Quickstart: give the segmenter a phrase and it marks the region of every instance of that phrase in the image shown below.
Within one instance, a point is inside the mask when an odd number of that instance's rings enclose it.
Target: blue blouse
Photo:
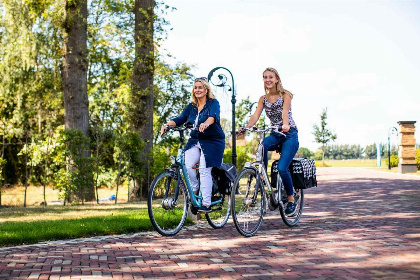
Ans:
[[[185,152],[199,142],[205,157],[207,167],[219,167],[222,162],[225,145],[225,135],[220,124],[220,103],[215,99],[207,100],[207,101],[200,113],[198,119],[197,126],[206,121],[210,117],[214,117],[215,122],[202,132],[196,131],[191,131],[189,139],[184,149]],[[180,115],[172,120],[179,126],[187,122],[194,124],[198,114],[198,108],[190,102]]]

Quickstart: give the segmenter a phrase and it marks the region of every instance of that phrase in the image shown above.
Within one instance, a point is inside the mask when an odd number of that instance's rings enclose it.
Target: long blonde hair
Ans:
[[[271,67],[267,67],[263,72],[263,76],[265,72],[268,71],[275,73],[276,77],[277,77],[278,81],[276,84],[276,90],[279,95],[283,97],[284,94],[288,94],[291,98],[293,98],[293,94],[290,91],[286,90],[283,88],[281,80],[277,70]],[[264,91],[266,95],[268,92],[268,88],[267,88],[264,83]]]
[[[201,82],[203,86],[207,91],[206,95],[208,100],[216,99],[216,98],[212,92],[211,89],[210,85],[206,78],[197,78],[196,80],[195,78],[194,85],[196,81],[197,82]],[[198,100],[194,93],[194,86],[192,90],[192,96],[191,94],[192,100],[192,104],[196,106],[198,106]]]

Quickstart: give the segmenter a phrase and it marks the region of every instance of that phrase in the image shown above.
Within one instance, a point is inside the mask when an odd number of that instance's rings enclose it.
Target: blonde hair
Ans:
[[[206,95],[208,100],[216,99],[216,98],[212,92],[211,89],[209,82],[205,79],[203,78],[199,78],[195,80],[194,83],[195,85],[195,82],[201,82],[203,86],[207,91]],[[198,100],[194,93],[194,86],[192,90],[192,96],[191,94],[192,100],[192,104],[196,106],[198,106]]]
[[[277,93],[281,95],[283,97],[284,94],[288,94],[291,98],[293,98],[293,94],[289,91],[284,89],[279,75],[276,69],[275,69],[271,67],[267,67],[263,72],[263,76],[266,71],[268,71],[273,72],[276,76],[278,80],[278,81],[276,84],[276,89]],[[266,95],[268,92],[268,88],[267,88],[264,83],[264,91]]]

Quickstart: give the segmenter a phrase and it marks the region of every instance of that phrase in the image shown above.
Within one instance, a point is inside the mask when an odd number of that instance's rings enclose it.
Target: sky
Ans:
[[[325,107],[328,111],[327,125],[337,136],[336,144],[359,144],[363,146],[375,143],[386,143],[391,127],[399,128],[398,121],[416,121],[416,143],[420,141],[420,1],[398,0],[354,1],[247,0],[166,0],[165,3],[177,9],[166,17],[170,21],[172,29],[162,47],[175,56],[177,60],[193,66],[192,72],[196,77],[207,76],[210,70],[218,66],[228,68],[234,77],[237,100],[250,97],[251,101],[257,101],[264,93],[263,88],[262,73],[267,66],[278,69],[284,88],[293,93],[292,107],[293,117],[298,127],[300,147],[305,147],[315,151],[320,145],[314,142],[313,125],[320,123],[320,115]],[[222,101],[222,114],[230,115],[230,92],[218,90],[215,95]],[[398,136],[391,135],[391,144],[398,144]]]

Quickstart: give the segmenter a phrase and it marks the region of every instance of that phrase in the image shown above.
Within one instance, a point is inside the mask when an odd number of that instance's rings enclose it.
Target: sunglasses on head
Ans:
[[[202,80],[207,81],[209,80],[205,77],[198,77],[200,78],[196,78],[195,81],[199,81]]]

